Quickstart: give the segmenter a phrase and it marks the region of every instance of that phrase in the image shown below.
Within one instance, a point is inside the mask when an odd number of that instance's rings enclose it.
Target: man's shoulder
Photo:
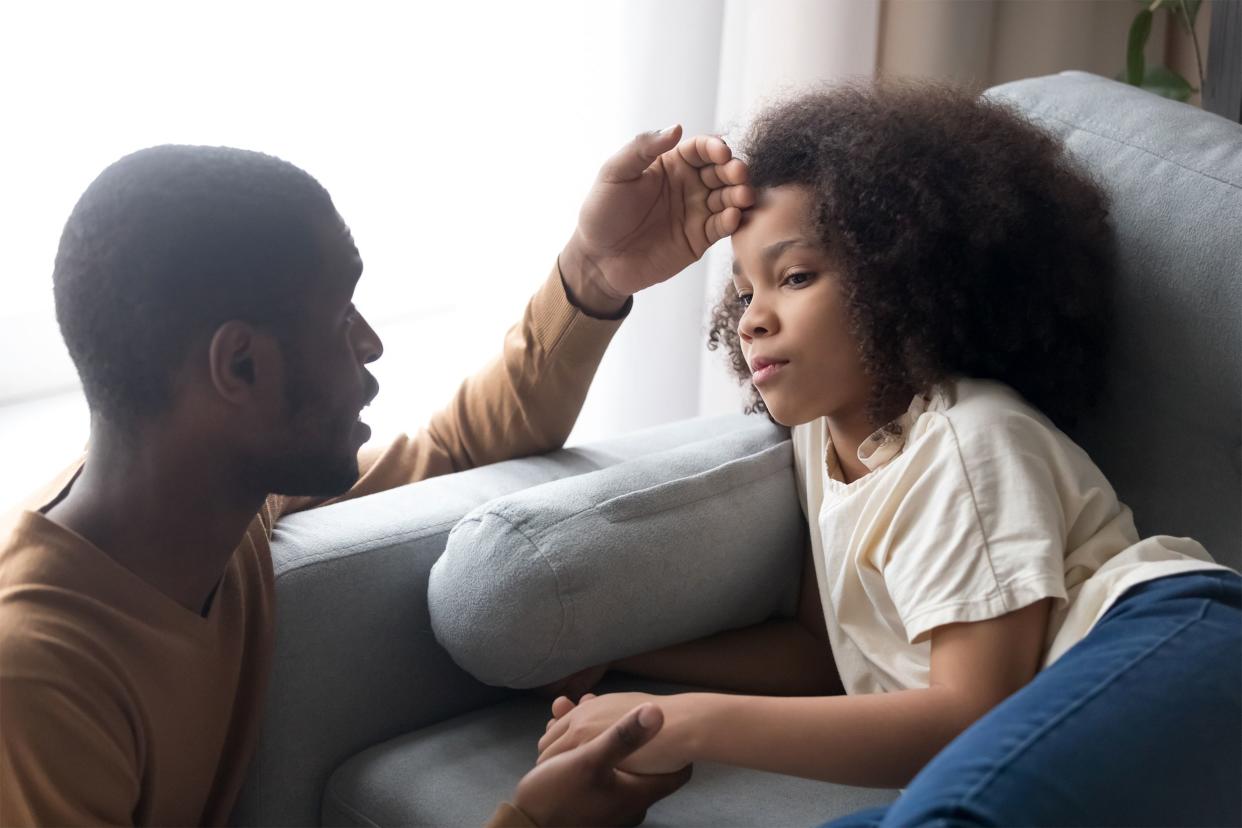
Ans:
[[[42,515],[28,512],[6,528],[0,540],[0,675],[7,679],[17,675],[43,677],[95,673],[104,661],[99,657],[110,628],[99,614],[104,605],[91,587],[95,575],[89,555],[75,554],[72,537]]]
[[[0,591],[0,677],[1,693],[15,694],[21,686],[37,692],[50,688],[91,688],[93,694],[106,690],[110,694],[120,689],[120,677],[109,666],[109,660],[91,634],[88,619],[76,616],[71,604],[59,606],[52,596],[39,590],[17,590],[7,588]]]

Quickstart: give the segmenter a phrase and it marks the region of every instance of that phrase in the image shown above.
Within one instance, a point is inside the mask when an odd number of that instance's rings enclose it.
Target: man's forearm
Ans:
[[[829,646],[814,636],[795,620],[774,620],[759,625],[725,632],[706,638],[681,644],[614,662],[613,669],[661,680],[731,691],[771,695],[828,695],[843,692]]]
[[[904,786],[938,752],[985,711],[965,703],[946,687],[854,696],[784,698],[697,693],[684,694],[660,700],[668,718],[667,736],[684,742],[687,762],[710,761],[858,786],[894,788]]]

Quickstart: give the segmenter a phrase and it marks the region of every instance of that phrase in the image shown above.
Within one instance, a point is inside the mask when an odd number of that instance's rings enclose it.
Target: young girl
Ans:
[[[758,393],[753,406],[792,428],[799,487],[812,539],[799,615],[611,664],[627,672],[734,691],[661,696],[665,728],[625,766],[646,773],[671,771],[696,761],[715,761],[857,785],[909,788],[890,809],[849,817],[847,824],[1239,824],[1242,579],[1189,538],[1138,537],[1131,515],[1089,457],[1061,431],[1101,388],[1115,263],[1104,195],[1055,140],[1000,104],[939,87],[879,84],[820,91],[777,106],[758,118],[744,146],[758,200],[733,237],[733,280],[714,318],[710,346],[725,345],[735,369]],[[539,761],[589,739],[652,696],[625,693],[556,700]]]

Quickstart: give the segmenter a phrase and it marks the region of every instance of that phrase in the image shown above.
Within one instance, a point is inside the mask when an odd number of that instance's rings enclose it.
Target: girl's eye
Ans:
[[[809,272],[796,272],[789,274],[785,281],[788,284],[792,286],[800,286],[807,283],[813,278],[814,274]]]
[[[751,300],[751,294],[738,294],[736,302],[743,308],[749,307]]]

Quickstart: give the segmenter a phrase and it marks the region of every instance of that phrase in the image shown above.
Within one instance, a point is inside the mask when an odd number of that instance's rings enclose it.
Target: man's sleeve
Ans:
[[[106,699],[88,697],[87,692],[34,679],[7,677],[0,680],[0,826],[50,825],[131,825],[139,793],[139,781],[132,733],[121,712],[109,708]]]
[[[570,302],[556,267],[529,302],[521,320],[506,333],[501,354],[461,384],[447,407],[438,412],[427,426],[412,436],[403,435],[380,449],[359,453],[360,479],[346,494],[328,501],[312,498],[286,498],[281,513],[286,514],[326,503],[355,498],[435,476],[560,448],[572,430],[600,360],[622,320],[601,320],[587,315]]]

